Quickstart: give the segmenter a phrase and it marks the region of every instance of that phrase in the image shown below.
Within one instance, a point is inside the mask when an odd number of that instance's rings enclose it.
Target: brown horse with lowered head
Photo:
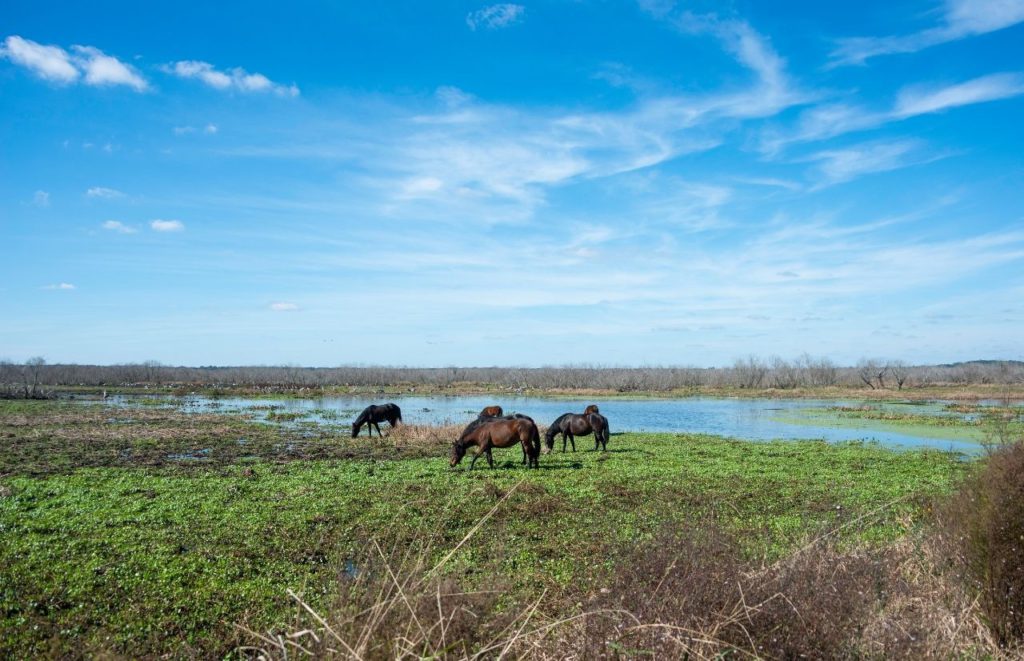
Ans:
[[[556,435],[562,434],[563,447],[562,452],[566,451],[567,440],[571,444],[574,453],[576,450],[574,436],[585,436],[593,433],[595,440],[595,451],[599,449],[606,451],[609,431],[607,418],[600,414],[596,405],[589,405],[583,415],[571,413],[566,413],[558,417],[548,428],[545,435],[545,440],[548,452],[553,450]]]
[[[469,424],[457,440],[453,443],[450,455],[450,466],[454,467],[459,464],[470,446],[478,447],[470,464],[470,470],[474,467],[476,460],[482,455],[486,455],[490,468],[494,466],[492,455],[492,448],[508,448],[520,443],[523,449],[523,463],[527,463],[531,467],[539,467],[540,441],[539,429],[531,418],[521,415],[493,418],[481,417]]]

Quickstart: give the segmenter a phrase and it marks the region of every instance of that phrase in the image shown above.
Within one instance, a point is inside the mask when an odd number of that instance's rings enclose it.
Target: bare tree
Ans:
[[[38,356],[27,359],[23,368],[24,395],[26,399],[37,396],[40,379],[42,369],[46,362],[45,358]]]
[[[857,372],[860,379],[872,389],[876,389],[875,381],[878,388],[884,388],[884,375],[888,370],[888,366],[875,359],[861,359],[858,363],[857,368]]]
[[[901,390],[909,377],[911,372],[909,366],[902,360],[889,361],[888,368],[890,373],[897,384],[898,390]]]

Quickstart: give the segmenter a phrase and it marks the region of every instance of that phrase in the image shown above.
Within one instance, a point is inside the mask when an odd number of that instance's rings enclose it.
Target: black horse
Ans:
[[[563,447],[562,451],[566,452],[566,441],[571,442],[573,452],[576,451],[574,436],[585,436],[593,433],[595,438],[595,451],[600,448],[606,452],[609,431],[607,418],[596,411],[595,405],[582,415],[571,413],[566,413],[558,417],[548,428],[545,435],[545,439],[548,452],[553,451],[555,436],[560,433],[562,434]]]
[[[352,424],[352,438],[356,438],[364,424],[367,425],[370,437],[372,437],[372,429],[376,428],[379,436],[382,436],[378,423],[387,420],[392,428],[396,426],[398,422],[402,421],[401,410],[395,403],[387,403],[382,405],[378,405],[372,404],[364,409]]]

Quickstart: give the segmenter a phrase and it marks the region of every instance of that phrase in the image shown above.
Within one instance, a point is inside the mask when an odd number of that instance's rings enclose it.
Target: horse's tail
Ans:
[[[539,431],[537,426],[534,422],[531,426],[531,434],[532,436],[531,440],[533,447],[532,452],[533,460],[538,461],[541,450],[541,443]],[[553,439],[552,441],[552,447],[553,445]]]

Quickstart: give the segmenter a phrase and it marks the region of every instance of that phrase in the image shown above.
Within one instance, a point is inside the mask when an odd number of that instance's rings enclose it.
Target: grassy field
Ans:
[[[542,597],[548,611],[571,614],[615,579],[616,571],[637,545],[658,540],[665,530],[691,528],[708,521],[741,541],[743,557],[764,567],[826,533],[841,547],[882,547],[914,530],[937,494],[948,492],[968,466],[957,457],[937,452],[893,452],[873,445],[806,442],[749,443],[704,436],[630,433],[612,436],[608,453],[583,452],[542,456],[540,471],[522,468],[518,450],[496,451],[497,469],[449,470],[445,456],[456,429],[403,428],[383,440],[351,439],[338,430],[267,425],[231,416],[149,408],[119,409],[63,402],[0,402],[0,657],[113,653],[134,656],[222,656],[254,640],[235,625],[258,631],[284,631],[296,623],[296,607],[286,590],[293,589],[313,608],[330,608],[346,575],[356,575],[372,539],[386,548],[418,547],[434,562],[447,554],[494,508],[479,530],[448,559],[441,571],[468,589],[501,589],[503,604],[524,603]]]

